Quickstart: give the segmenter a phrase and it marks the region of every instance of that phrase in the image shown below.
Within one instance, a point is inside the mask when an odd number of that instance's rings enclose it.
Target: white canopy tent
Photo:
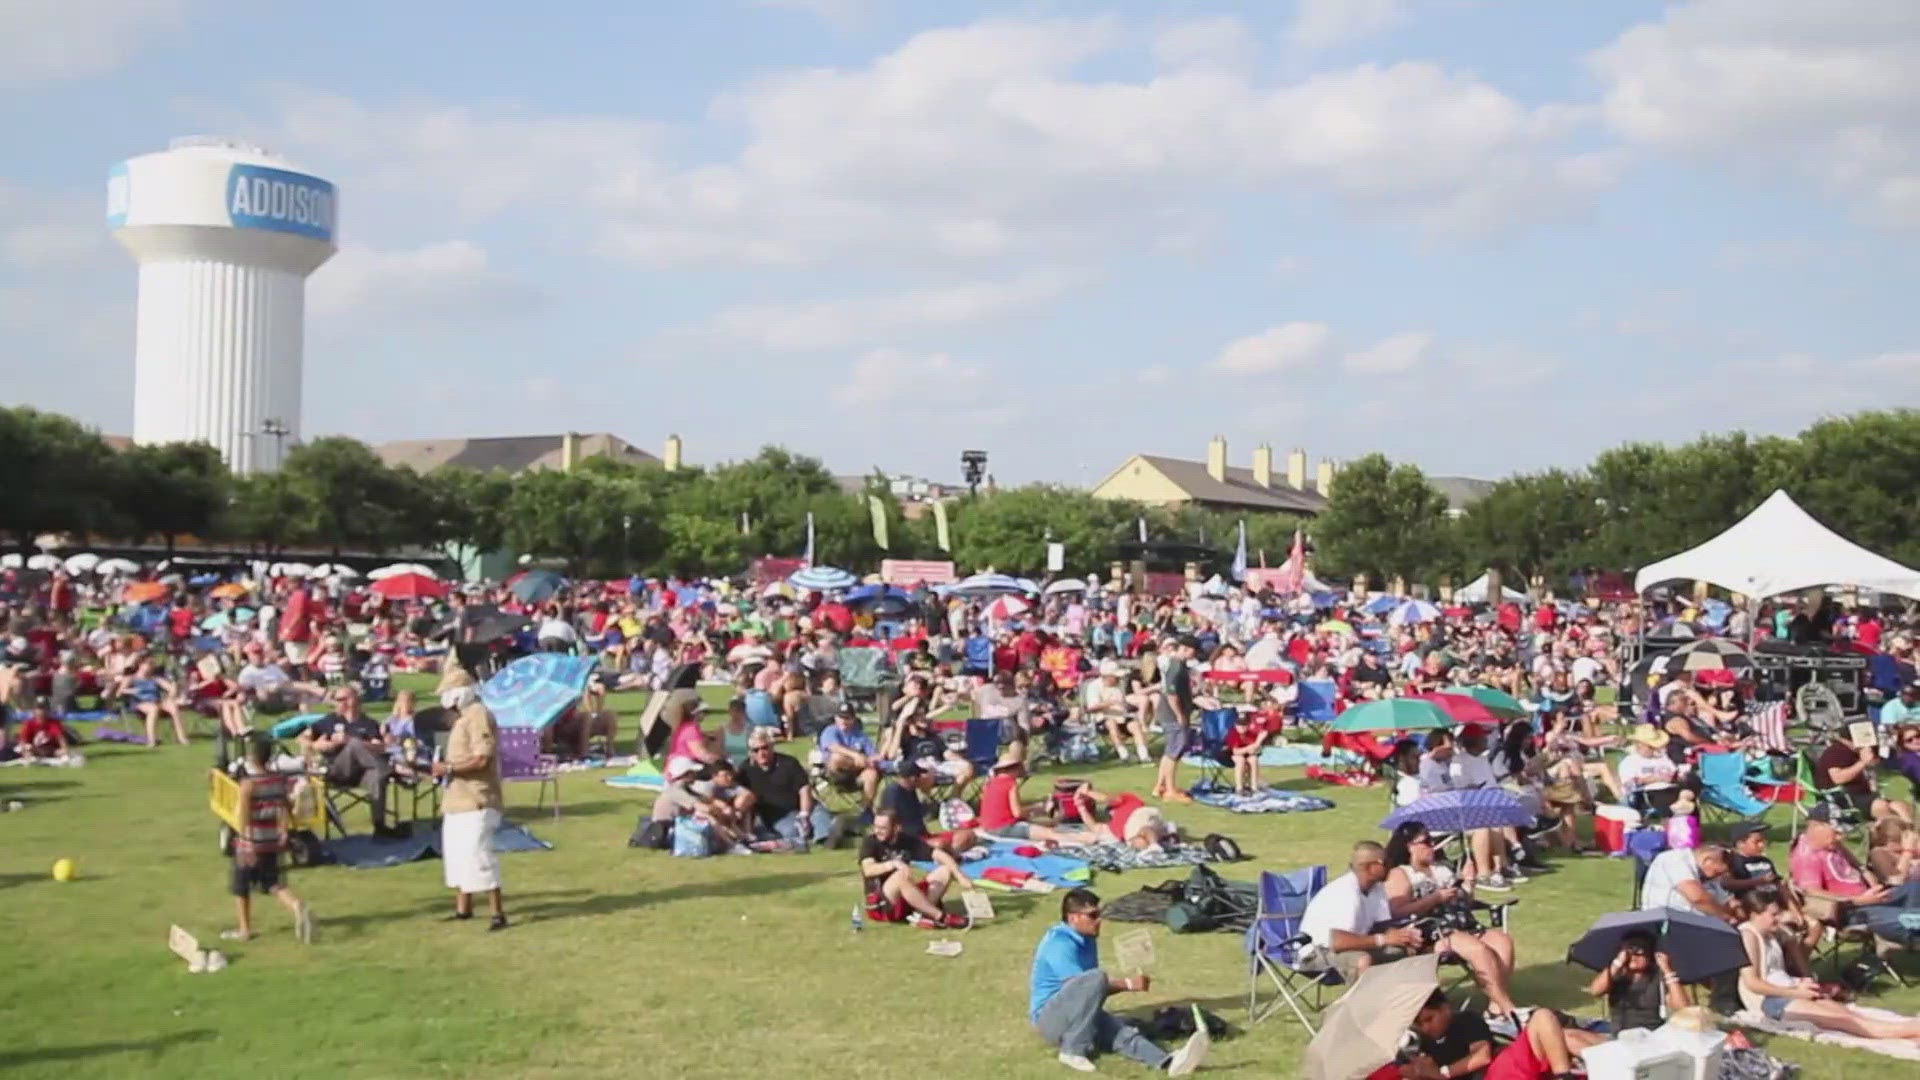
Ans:
[[[1489,594],[1489,575],[1483,573],[1479,578],[1455,591],[1453,600],[1463,604],[1487,602]],[[1527,599],[1527,594],[1504,585],[1500,588],[1503,601],[1522,602]]]
[[[1854,586],[1920,600],[1920,572],[1867,550],[1838,535],[1808,514],[1782,490],[1777,490],[1754,511],[1708,542],[1641,569],[1635,577],[1635,590],[1642,593],[1664,581],[1703,581],[1758,600],[1811,588],[1836,584]]]

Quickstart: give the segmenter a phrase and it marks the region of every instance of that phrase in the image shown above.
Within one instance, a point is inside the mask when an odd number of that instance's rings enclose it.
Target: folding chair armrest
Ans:
[[[1808,916],[1822,922],[1837,925],[1844,923],[1850,906],[1847,899],[1831,894],[1805,890],[1800,890],[1803,909]]]
[[[1279,943],[1280,947],[1297,949],[1312,942],[1311,934],[1305,933],[1298,933]]]

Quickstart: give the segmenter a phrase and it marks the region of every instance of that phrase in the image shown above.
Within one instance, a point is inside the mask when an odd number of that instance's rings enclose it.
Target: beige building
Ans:
[[[1312,478],[1308,477],[1308,460],[1305,451],[1296,448],[1287,455],[1283,472],[1276,472],[1273,449],[1264,443],[1255,449],[1248,469],[1229,465],[1226,439],[1217,436],[1209,442],[1206,460],[1199,461],[1142,454],[1133,455],[1092,489],[1095,496],[1169,507],[1190,504],[1221,510],[1275,512],[1315,515],[1324,509],[1338,469],[1330,459],[1320,461]]]
[[[420,474],[448,466],[478,470],[516,473],[539,469],[569,470],[586,460],[600,456],[635,465],[658,465],[674,470],[681,466],[681,441],[677,434],[666,439],[663,456],[655,456],[610,433],[568,433],[553,435],[405,440],[384,443],[374,450],[389,467],[407,466]]]

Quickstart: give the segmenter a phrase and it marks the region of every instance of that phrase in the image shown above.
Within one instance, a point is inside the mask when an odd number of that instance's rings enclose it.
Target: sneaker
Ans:
[[[1527,883],[1532,877],[1519,867],[1510,865],[1505,874],[1506,880],[1514,884]]]
[[[304,902],[299,904],[295,911],[296,935],[301,944],[312,944],[314,939],[314,928],[313,917],[310,904]]]
[[[1195,1072],[1205,1059],[1210,1044],[1204,1031],[1196,1031],[1172,1056],[1168,1064],[1168,1076],[1185,1076]]]
[[[508,928],[509,924],[507,917],[503,914],[492,917],[489,923],[488,930],[490,932],[500,931]]]
[[[1477,880],[1477,888],[1497,892],[1507,892],[1512,891],[1512,886],[1507,878],[1499,874],[1492,874]]]
[[[1088,1073],[1097,1071],[1094,1063],[1084,1055],[1074,1054],[1063,1051],[1056,1056],[1059,1063],[1076,1071]]]
[[[221,930],[219,936],[221,940],[236,941],[244,942],[251,940],[252,934],[244,934],[237,929]]]
[[[951,912],[946,914],[944,921],[945,928],[952,929],[967,929],[972,922],[965,914]]]

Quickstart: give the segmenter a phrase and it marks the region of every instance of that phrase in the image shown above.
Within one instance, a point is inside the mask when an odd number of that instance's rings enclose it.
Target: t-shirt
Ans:
[[[1684,882],[1701,880],[1694,850],[1690,848],[1675,848],[1661,853],[1650,862],[1642,887],[1640,910],[1652,910],[1666,908],[1685,911],[1694,910],[1693,905],[1678,889]]]
[[[1662,1007],[1665,997],[1663,976],[1655,971],[1636,977],[1632,976],[1618,977],[1611,982],[1607,996],[1610,1020],[1615,1033],[1635,1028],[1656,1029],[1663,1025]]]
[[[1883,704],[1878,722],[1883,726],[1892,726],[1920,721],[1920,704],[1910,707],[1901,698],[1897,697]]]
[[[64,737],[64,729],[59,721],[51,717],[33,716],[22,724],[18,738],[19,743],[30,746],[44,741],[50,743],[61,741]]]
[[[946,743],[937,736],[930,733],[920,735],[906,734],[901,739],[901,756],[903,760],[916,762],[939,761],[945,757]]]
[[[670,821],[681,815],[693,813],[700,807],[700,801],[692,792],[682,785],[667,785],[656,798],[650,812],[651,821]]]
[[[767,768],[750,759],[739,766],[737,772],[740,783],[755,795],[755,814],[762,823],[770,827],[779,820],[799,810],[801,805],[801,792],[810,785],[805,769],[790,755],[775,753]]]
[[[329,713],[313,721],[309,724],[307,733],[312,740],[317,741],[330,738],[340,731],[344,722],[338,715]]]
[[[1758,879],[1778,878],[1777,866],[1766,855],[1746,856],[1736,852],[1730,852],[1728,859],[1729,876],[1736,880],[1744,881]]]
[[[875,756],[877,750],[872,740],[864,731],[857,729],[850,731],[843,729],[837,722],[822,731],[817,740],[817,746],[823,753],[839,747],[869,757]]]
[[[1859,869],[1845,853],[1843,849],[1817,849],[1803,841],[1794,847],[1789,858],[1789,868],[1794,884],[1803,890],[1827,894],[1844,898],[1860,895],[1868,890],[1867,882]]]
[[[1010,800],[1009,792],[1017,788],[1018,778],[1011,773],[995,773],[985,784],[980,797],[979,825],[982,829],[990,832],[1019,820],[1008,811]]]
[[[1163,728],[1181,723],[1180,716],[1193,718],[1193,700],[1192,671],[1184,660],[1174,660],[1167,663],[1163,672],[1162,694],[1157,707],[1157,717]],[[1177,699],[1182,708],[1176,713],[1174,703]]]
[[[896,780],[887,785],[880,795],[878,802],[878,810],[892,815],[899,824],[900,832],[924,838],[929,832],[925,818],[925,808],[917,791]]]
[[[368,740],[381,738],[382,733],[381,724],[363,713],[353,718],[349,719],[344,723],[348,737]]]
[[[1827,746],[1821,753],[1814,766],[1814,778],[1816,786],[1824,790],[1839,786],[1849,794],[1863,801],[1872,799],[1872,786],[1867,770],[1863,770],[1853,779],[1842,785],[1835,785],[1829,776],[1833,770],[1850,768],[1860,762],[1861,756],[1855,748],[1839,741],[1835,741]]]
[[[1030,1018],[1037,1018],[1041,1010],[1067,980],[1099,967],[1097,939],[1082,935],[1063,921],[1051,927],[1043,937],[1036,950],[1030,978]]]
[[[1636,751],[1630,753],[1621,760],[1618,773],[1622,783],[1630,792],[1656,785],[1671,785],[1677,776],[1678,768],[1670,759],[1664,756],[1648,757]]]
[[[863,839],[857,854],[862,865],[869,859],[886,862],[898,859],[908,862],[931,860],[932,850],[925,838],[908,834],[905,830],[897,830],[892,840],[882,840],[878,835],[870,833]],[[869,892],[876,891],[884,880],[886,875],[866,879]]]
[[[271,696],[292,680],[278,664],[250,665],[244,667],[236,678],[240,687],[259,696]]]
[[[443,810],[447,814],[501,808],[504,803],[497,722],[485,705],[476,701],[462,709],[449,734],[446,755],[448,761],[461,761],[485,754],[489,764],[479,776],[450,776],[443,802]]]
[[[1418,1040],[1420,1052],[1428,1056],[1439,1066],[1449,1066],[1468,1057],[1477,1043],[1491,1042],[1492,1034],[1483,1017],[1475,1011],[1460,1009],[1455,1011],[1452,1021],[1443,1035],[1436,1040],[1421,1035]]]
[[[1314,944],[1329,951],[1333,950],[1333,931],[1337,929],[1356,934],[1371,934],[1375,925],[1392,918],[1384,885],[1376,885],[1370,892],[1362,893],[1356,875],[1350,871],[1330,882],[1310,901],[1302,917],[1300,932],[1311,937]]]
[[[1226,740],[1227,749],[1232,750],[1253,746],[1266,734],[1260,725],[1242,725],[1236,724],[1229,730]]]

